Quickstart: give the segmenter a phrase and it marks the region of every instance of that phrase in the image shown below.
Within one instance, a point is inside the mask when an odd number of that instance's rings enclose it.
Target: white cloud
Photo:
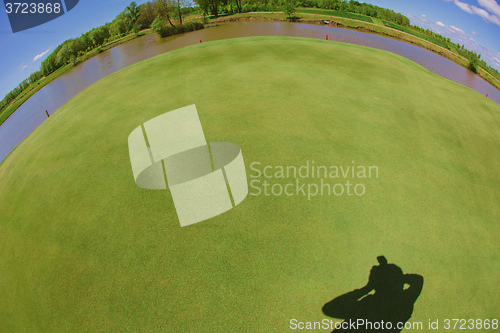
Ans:
[[[465,32],[463,30],[452,25],[450,25],[449,28],[451,28],[453,31],[463,33]]]
[[[471,30],[470,32],[475,36],[478,34],[476,32]]]
[[[489,21],[496,24],[500,26],[500,17],[491,14],[487,11],[481,8],[475,7],[476,6],[471,6],[472,9],[474,13],[480,16],[485,20]]]
[[[481,16],[485,21],[489,21],[500,26],[500,5],[494,0],[478,0],[478,3],[484,8],[488,9],[490,12],[486,11],[485,9],[479,8],[473,5],[469,5],[468,3],[462,2],[458,0],[443,0],[449,2],[453,1],[454,4],[461,9],[469,14]]]
[[[420,14],[421,16],[425,18],[427,16],[424,14]]]
[[[494,0],[478,0],[479,5],[484,8],[486,9],[490,12],[498,16],[500,16],[500,5]]]
[[[40,54],[36,55],[33,60],[34,61],[36,61],[42,57],[49,52],[50,48]]]
[[[467,13],[473,14],[472,6],[466,3],[462,2],[461,2],[458,0],[454,0],[455,5],[457,6],[464,11],[469,12]]]
[[[27,65],[22,64],[18,66],[18,69],[23,70],[27,68],[29,66]]]
[[[444,35],[450,35],[450,33],[457,36],[459,35],[462,37],[468,37],[463,30],[453,25],[447,26],[443,23],[439,21],[435,22],[435,24],[440,27],[433,26],[433,28],[431,25],[431,30],[437,31],[439,33]],[[441,29],[438,27],[445,28],[446,30]]]
[[[486,62],[491,66],[497,68],[495,69],[500,70],[500,52],[496,53],[495,52],[491,52],[491,54],[484,54],[483,58],[485,58]]]

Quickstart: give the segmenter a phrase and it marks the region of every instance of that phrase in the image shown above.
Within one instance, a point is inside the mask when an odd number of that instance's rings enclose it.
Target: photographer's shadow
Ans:
[[[399,332],[404,328],[404,324],[410,319],[413,312],[413,307],[422,290],[423,284],[423,277],[416,274],[403,274],[402,269],[393,264],[388,264],[384,256],[378,258],[380,265],[371,267],[368,285],[337,297],[323,306],[322,310],[325,315],[339,319],[344,319],[343,323],[338,323],[334,331],[345,332],[390,332],[395,333]],[[410,286],[405,289],[405,284]],[[375,294],[369,294],[374,290]]]

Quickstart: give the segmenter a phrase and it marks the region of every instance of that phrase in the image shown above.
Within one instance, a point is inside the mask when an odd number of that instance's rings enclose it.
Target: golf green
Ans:
[[[377,256],[382,255],[408,272],[424,276],[424,288],[414,307],[412,322],[443,321],[447,318],[498,319],[500,263],[500,172],[500,107],[477,92],[436,75],[409,60],[381,50],[328,41],[295,38],[253,37],[198,44],[145,60],[100,80],[73,98],[41,125],[0,165],[0,332],[289,332],[291,320],[320,321],[326,318],[320,308],[334,297],[365,285]],[[195,103],[207,141],[233,142],[241,148],[248,178],[250,194],[237,207],[208,220],[181,229],[169,190],[144,190],[134,183],[127,142],[131,130],[157,115]],[[378,172],[370,178],[281,178],[274,175],[277,166],[301,166],[313,163],[317,166],[375,166]],[[306,184],[325,182],[363,184],[364,194],[320,195],[256,195],[255,185],[266,180],[277,190],[297,181]],[[273,178],[256,177],[267,165],[273,168]]]

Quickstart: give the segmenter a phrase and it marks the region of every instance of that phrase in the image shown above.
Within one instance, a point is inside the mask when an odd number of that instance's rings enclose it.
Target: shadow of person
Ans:
[[[393,264],[388,264],[385,257],[378,256],[379,265],[371,268],[368,285],[337,297],[323,306],[322,311],[327,316],[345,320],[336,325],[334,331],[349,332],[388,332],[395,333],[399,332],[404,328],[404,324],[410,319],[413,312],[413,306],[422,291],[423,283],[423,277],[416,274],[403,274],[402,269]],[[405,284],[410,285],[405,290]],[[376,293],[370,294],[374,289]]]

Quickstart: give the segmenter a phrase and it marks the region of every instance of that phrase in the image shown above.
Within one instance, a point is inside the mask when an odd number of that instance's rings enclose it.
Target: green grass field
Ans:
[[[173,51],[141,62],[102,79],[73,98],[41,125],[0,165],[0,332],[289,332],[289,320],[319,321],[325,318],[320,308],[334,297],[365,285],[372,265],[381,253],[408,273],[419,273],[425,280],[423,292],[415,305],[412,322],[449,318],[498,319],[500,263],[498,241],[500,233],[500,107],[477,92],[436,75],[409,60],[384,51],[329,41],[293,38],[259,37],[204,43]],[[268,165],[303,165],[308,160],[320,165],[370,165],[379,167],[379,177],[365,180],[365,196],[322,196],[308,200],[303,196],[248,196],[239,206],[215,218],[184,228],[180,228],[169,191],[146,190],[135,186],[128,153],[127,136],[136,127],[155,116],[191,104],[197,106],[207,141],[228,141],[240,145],[249,177],[252,161]],[[269,181],[284,184],[294,180],[273,178]]]
[[[450,46],[445,42],[436,38],[415,30],[409,27],[405,27],[389,21],[383,21],[386,26],[402,31],[423,39],[440,46],[447,49],[450,49]]]
[[[366,22],[372,23],[373,19],[370,17],[365,15],[347,12],[333,10],[323,9],[311,8],[299,7],[296,9],[297,13],[306,13],[324,15],[328,15],[353,19],[360,20]]]

